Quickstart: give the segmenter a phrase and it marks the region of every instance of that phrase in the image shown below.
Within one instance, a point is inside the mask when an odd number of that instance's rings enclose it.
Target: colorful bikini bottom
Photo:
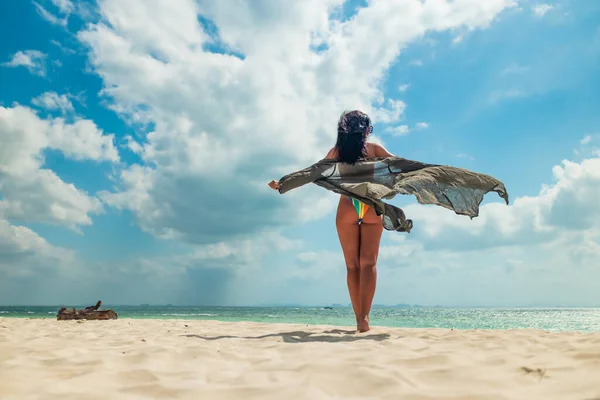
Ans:
[[[352,198],[352,202],[355,208],[359,218],[358,222],[360,223],[367,212],[369,207],[367,205],[360,201],[356,199]]]

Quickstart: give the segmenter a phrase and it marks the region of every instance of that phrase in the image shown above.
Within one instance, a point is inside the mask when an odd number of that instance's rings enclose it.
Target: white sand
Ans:
[[[332,327],[320,326],[169,320],[66,321],[0,318],[0,400],[55,399],[185,399],[202,400],[252,399],[271,400],[314,399],[454,399],[585,400],[600,399],[600,334],[556,333],[529,330],[515,331],[460,331],[456,330],[375,328],[371,333],[356,335]]]

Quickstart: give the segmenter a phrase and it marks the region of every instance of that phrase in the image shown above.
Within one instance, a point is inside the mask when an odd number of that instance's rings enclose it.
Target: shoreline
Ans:
[[[52,321],[59,325],[64,324],[88,323],[101,325],[137,322],[149,322],[166,325],[169,323],[173,325],[179,322],[186,324],[212,324],[235,325],[256,325],[262,328],[280,328],[284,327],[293,328],[304,328],[347,331],[351,331],[356,328],[351,325],[343,325],[312,323],[280,322],[277,321],[271,322],[244,320],[238,320],[232,321],[216,319],[201,319],[138,317],[120,317],[115,320],[78,320],[68,320],[60,321],[56,319],[56,316],[48,317],[38,317],[16,316],[10,317],[0,316],[0,326],[3,321],[18,320],[41,321]],[[372,328],[370,332],[376,331],[405,331],[409,332],[432,331],[451,332],[449,331],[464,332],[497,332],[516,333],[520,332],[539,333],[557,335],[565,334],[569,335],[574,334],[600,336],[600,331],[589,331],[575,330],[555,331],[531,327],[517,328],[466,328],[444,327],[404,327],[380,325],[371,325]],[[364,333],[356,333],[359,335],[364,335]]]
[[[155,316],[127,316],[112,320],[103,320],[99,321],[89,320],[81,320],[92,323],[113,323],[116,321],[147,321],[166,322],[180,321],[190,323],[212,323],[237,324],[255,324],[271,326],[275,326],[279,325],[286,326],[341,329],[350,330],[356,328],[350,324],[341,324],[302,322],[262,321],[235,319],[230,320],[225,318],[181,318],[170,316],[163,318],[158,318]],[[516,331],[539,332],[555,334],[565,333],[590,334],[600,334],[600,330],[573,329],[569,330],[559,329],[556,330],[533,327],[486,328],[488,327],[479,328],[454,326],[442,327],[438,326],[434,327],[428,326],[398,326],[378,324],[375,320],[371,325],[372,329],[385,330],[442,330],[466,332],[475,331],[508,332]],[[16,315],[12,316],[0,315],[0,326],[3,319],[10,320],[54,321],[58,323],[72,323],[78,321],[57,321],[56,314],[47,316],[38,316]]]

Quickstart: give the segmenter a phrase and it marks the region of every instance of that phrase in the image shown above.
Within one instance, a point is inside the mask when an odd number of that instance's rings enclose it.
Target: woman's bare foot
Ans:
[[[359,333],[360,331],[360,317],[356,316],[356,333]]]
[[[369,316],[367,315],[365,315],[362,319],[358,321],[358,331],[362,333],[366,332],[370,330],[369,321]]]

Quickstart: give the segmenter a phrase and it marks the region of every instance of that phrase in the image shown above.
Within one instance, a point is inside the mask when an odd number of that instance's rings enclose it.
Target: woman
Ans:
[[[369,332],[369,317],[376,286],[376,265],[383,228],[381,218],[373,209],[367,209],[361,219],[359,214],[367,206],[355,200],[345,196],[340,196],[336,218],[336,226],[347,269],[347,282],[349,293],[359,332]],[[360,159],[379,157],[393,157],[381,146],[374,143],[367,143],[367,138],[372,132],[372,127],[370,119],[365,113],[356,110],[343,113],[338,123],[337,138],[336,145],[326,155],[326,159],[334,159],[339,162],[347,164],[353,164]],[[268,185],[275,190],[279,190],[279,182],[273,181]]]

